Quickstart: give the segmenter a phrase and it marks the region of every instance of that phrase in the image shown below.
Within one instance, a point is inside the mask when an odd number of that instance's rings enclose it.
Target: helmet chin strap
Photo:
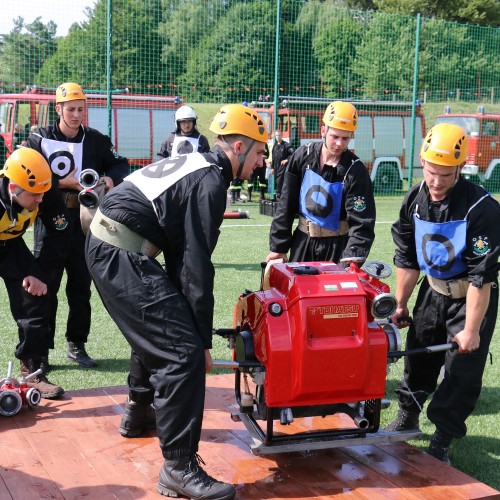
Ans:
[[[16,197],[16,196],[20,194],[25,190],[22,188],[14,182],[9,179],[8,184],[8,191],[10,194],[10,198],[12,199]],[[11,186],[15,187],[13,188],[15,189],[11,189]]]
[[[24,190],[18,186],[16,186],[16,190],[10,193],[10,196],[11,202],[15,202],[18,203],[17,198]]]
[[[322,137],[322,142],[324,147],[329,151],[330,151],[327,145],[326,144],[326,136],[329,129],[329,128],[330,127],[326,126],[325,132],[323,136]]]
[[[459,179],[460,175],[460,174],[459,170],[461,166],[458,166],[456,171],[455,178],[452,188],[455,186]]]
[[[221,135],[223,143],[229,148],[232,153],[238,157],[239,165],[239,167],[236,175],[233,179],[238,179],[242,172],[246,158],[256,142],[257,141],[253,140],[252,141],[247,148],[246,152],[238,155],[234,150],[232,146],[227,143],[223,135],[222,137]]]

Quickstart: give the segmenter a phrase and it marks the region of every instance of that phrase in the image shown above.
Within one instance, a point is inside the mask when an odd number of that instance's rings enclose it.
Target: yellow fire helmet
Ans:
[[[239,104],[229,104],[221,107],[215,116],[210,126],[209,130],[218,135],[228,135],[237,134],[246,136],[258,142],[266,143],[268,138],[268,133],[266,125],[258,113],[243,105]]]
[[[56,104],[59,103],[77,100],[85,100],[86,97],[80,85],[71,82],[67,82],[60,85],[56,90]]]
[[[13,152],[6,161],[3,170],[0,170],[0,176],[4,176],[8,178],[22,189],[31,193],[42,193],[46,192],[51,188],[52,182],[52,176],[50,167],[44,157],[38,152],[29,148],[20,148]]]
[[[444,123],[439,123],[430,129],[425,138],[421,148],[420,154],[423,159],[432,163],[444,166],[454,167],[458,166],[464,162],[467,156],[468,138],[464,129],[456,124]]]
[[[358,126],[358,114],[356,108],[351,103],[342,101],[335,101],[328,105],[323,118],[323,122],[326,126],[342,130],[354,132]]]

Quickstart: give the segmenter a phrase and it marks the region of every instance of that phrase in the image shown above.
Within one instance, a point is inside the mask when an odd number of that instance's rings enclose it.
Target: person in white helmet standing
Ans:
[[[205,153],[210,150],[209,142],[205,136],[199,133],[196,126],[197,116],[193,108],[183,105],[177,109],[175,116],[176,130],[170,134],[166,141],[161,146],[158,156],[160,158],[165,158],[196,152]]]

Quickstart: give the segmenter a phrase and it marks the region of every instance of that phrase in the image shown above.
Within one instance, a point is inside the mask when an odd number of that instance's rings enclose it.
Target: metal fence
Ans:
[[[17,3],[2,9],[2,16],[13,21],[0,37],[0,106],[0,124],[4,135],[18,123],[27,128],[51,117],[39,115],[39,108],[18,107],[16,114],[1,103],[9,93],[24,92],[52,94],[61,81],[78,81],[87,92],[105,95],[108,108],[93,125],[111,135],[120,152],[142,160],[138,164],[156,159],[156,143],[173,127],[172,112],[157,120],[157,129],[139,126],[146,121],[144,101],[152,106],[153,98],[167,97],[173,110],[179,101],[192,105],[198,113],[201,132],[207,132],[209,121],[221,103],[245,102],[256,107],[265,117],[270,129],[270,142],[277,126],[295,146],[318,138],[322,114],[328,102],[337,99],[353,100],[360,110],[360,126],[351,146],[367,165],[378,190],[387,193],[404,190],[420,175],[418,153],[424,131],[438,119],[460,120],[453,113],[468,114],[465,125],[474,145],[477,170],[469,175],[492,190],[500,189],[500,150],[499,123],[494,114],[500,114],[500,30],[433,19],[340,8],[335,2],[286,0],[176,0],[89,0],[90,8],[63,34],[51,20],[52,2],[46,2],[43,19],[26,16],[20,20]],[[111,109],[122,95],[121,105],[138,111],[116,115]],[[32,4],[35,17],[38,0],[24,0],[24,6]],[[446,105],[452,112],[441,118]],[[128,128],[128,135],[119,134]]]

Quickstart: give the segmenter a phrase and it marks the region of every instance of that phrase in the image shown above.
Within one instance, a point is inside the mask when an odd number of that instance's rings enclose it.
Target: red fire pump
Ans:
[[[239,411],[232,414],[232,418],[243,422],[255,442],[251,452],[258,454],[285,452],[415,439],[421,431],[386,432],[379,429],[381,409],[388,406],[384,398],[388,364],[413,351],[401,351],[401,339],[398,329],[388,319],[395,311],[397,302],[388,285],[380,281],[390,276],[391,270],[387,265],[377,262],[368,262],[361,270],[358,264],[364,259],[352,258],[340,262],[348,268],[329,262],[287,263],[273,264],[263,273],[261,290],[255,292],[245,291],[236,303],[233,328],[214,330],[216,334],[226,337],[233,352],[233,361],[215,360],[214,366],[235,369],[235,390]],[[349,427],[294,433],[274,432],[274,420],[285,426],[299,418],[319,416],[326,417],[340,413],[348,415]],[[433,352],[452,348],[451,343],[418,351]],[[257,420],[266,421],[265,431],[260,427]]]
[[[12,377],[12,363],[10,360],[8,366],[7,378],[0,380],[0,415],[8,416],[12,416],[18,413],[21,409],[23,405],[30,407],[37,406],[40,402],[41,398],[41,394],[39,390],[35,388],[28,388],[27,383],[31,378],[35,377],[42,372],[41,368],[25,377],[23,377],[18,380]]]

